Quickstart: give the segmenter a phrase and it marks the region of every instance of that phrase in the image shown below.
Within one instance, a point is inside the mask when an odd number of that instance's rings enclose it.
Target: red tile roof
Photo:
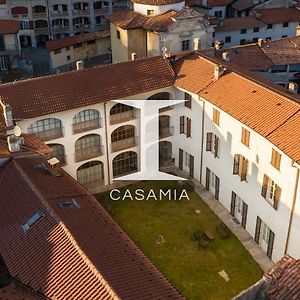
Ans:
[[[49,299],[38,294],[34,293],[27,289],[12,283],[11,284],[2,288],[0,288],[0,300],[45,300]]]
[[[46,42],[46,44],[48,51],[52,51],[70,46],[74,45],[78,43],[81,43],[93,40],[105,38],[110,37],[110,31],[108,30],[102,30],[104,31],[96,32],[85,33],[78,35],[72,36],[60,39],[50,40]]]
[[[130,0],[134,3],[150,5],[158,6],[161,5],[166,5],[180,3],[185,1],[183,0]]]
[[[211,8],[219,6],[226,6],[230,4],[236,0],[207,0],[207,4],[205,5],[202,0],[194,0],[192,1],[187,1],[187,5],[190,6],[199,6],[204,7]]]
[[[274,8],[257,10],[257,11],[261,16],[261,20],[266,24],[275,24],[287,22],[299,22],[300,20],[300,11],[298,8],[294,7],[289,7],[291,8]]]
[[[19,30],[20,26],[20,22],[15,20],[1,20],[0,18],[0,34],[10,34],[17,33]]]
[[[232,8],[236,10],[241,11],[248,9],[255,6],[255,4],[253,0],[238,0],[234,2],[231,6]]]
[[[40,290],[47,296],[58,300],[73,299],[87,300],[118,299],[134,300],[141,299],[182,299],[182,297],[163,276],[159,271],[121,229],[92,195],[87,192],[84,188],[69,175],[60,169],[61,177],[52,177],[41,165],[44,161],[40,159],[17,159],[10,162],[0,169],[0,251],[11,275],[26,283],[30,284],[33,289]],[[42,218],[25,233],[22,226],[32,215],[39,211],[43,213]],[[59,203],[75,199],[79,207],[73,207],[61,208]]]
[[[107,17],[109,21],[121,28],[125,30],[130,29],[142,28],[144,24],[147,20],[148,19],[147,17],[136,12],[132,10],[126,9],[117,9],[119,10],[114,10],[113,14]]]
[[[253,16],[244,16],[246,17],[230,18],[225,18],[223,21],[222,25],[218,27],[215,28],[216,32],[222,32],[240,30],[245,28],[245,29],[249,28],[262,27],[264,26],[264,23],[260,20]]]
[[[4,103],[9,103],[13,108],[13,114],[15,119],[26,119],[94,104],[147,92],[166,87],[173,86],[175,80],[175,76],[172,68],[169,62],[162,57],[150,57],[152,58],[141,59],[120,63],[101,66],[90,69],[86,69],[78,71],[74,71],[57,75],[48,76],[0,85],[0,97]]]

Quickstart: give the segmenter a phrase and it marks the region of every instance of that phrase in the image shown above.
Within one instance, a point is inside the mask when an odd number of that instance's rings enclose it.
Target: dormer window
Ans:
[[[43,213],[40,211],[38,211],[23,224],[22,227],[25,233],[36,223],[43,217]]]

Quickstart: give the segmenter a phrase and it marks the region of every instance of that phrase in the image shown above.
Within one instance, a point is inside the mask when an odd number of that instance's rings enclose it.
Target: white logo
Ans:
[[[114,100],[117,102],[137,108],[140,112],[140,171],[114,179],[115,180],[185,180],[187,179],[159,171],[159,109],[170,106],[185,102],[185,100]]]

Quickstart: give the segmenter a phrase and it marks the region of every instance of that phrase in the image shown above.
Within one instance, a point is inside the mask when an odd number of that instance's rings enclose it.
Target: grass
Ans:
[[[110,208],[112,215],[117,222],[179,291],[188,299],[204,299],[223,300],[230,299],[244,289],[248,287],[261,278],[263,272],[235,236],[231,233],[228,239],[221,238],[216,229],[220,221],[195,192],[189,192],[190,200],[172,201],[165,199],[161,201],[150,200],[146,201],[126,200],[115,201],[111,200],[108,193],[99,194],[98,198],[103,205]],[[205,249],[200,248],[191,238],[196,230],[210,230],[215,236],[215,240]],[[165,189],[176,186],[176,182],[158,182],[140,182],[129,187],[131,191],[141,188],[146,192],[151,188],[157,191],[160,188]],[[230,279],[228,283],[217,274],[223,269],[228,273]],[[156,244],[156,240],[159,235],[164,236],[165,242],[161,244]],[[200,214],[196,214],[194,210],[201,210]]]

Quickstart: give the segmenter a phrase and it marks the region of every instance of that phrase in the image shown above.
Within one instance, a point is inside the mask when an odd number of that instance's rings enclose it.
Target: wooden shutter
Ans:
[[[230,214],[234,217],[235,215],[236,199],[236,195],[235,192],[232,191],[231,202]]]
[[[238,154],[236,155],[234,155],[234,159],[233,170],[233,174],[239,174],[240,159],[240,155]]]
[[[246,228],[247,217],[248,205],[244,202],[243,201],[242,216],[242,222],[241,224],[243,228]]]
[[[212,133],[207,133],[206,142],[206,151],[212,151]]]
[[[185,98],[186,102],[185,100],[185,106],[191,109],[192,102],[192,98],[190,94],[186,93],[185,94]]]
[[[184,123],[185,117],[184,116],[180,116],[180,134],[184,133]]]
[[[181,169],[182,171],[183,167],[183,150],[179,148],[179,169]]]
[[[219,138],[216,136],[214,136],[214,156],[215,158],[218,157],[219,143]]]
[[[190,155],[190,172],[189,173],[190,177],[192,177],[193,179],[194,175],[194,156]]]
[[[209,190],[210,182],[210,169],[208,168],[206,168],[206,182],[205,186],[207,190]]]
[[[265,176],[264,174],[262,187],[261,194],[264,198],[266,198],[268,185],[269,179],[270,178],[266,175]]]
[[[282,154],[279,154],[276,150],[272,149],[272,154],[271,163],[275,168],[279,170],[280,169],[281,155]]]
[[[255,242],[259,244],[260,233],[261,227],[261,223],[262,223],[261,219],[257,216],[256,226],[255,235]]]
[[[220,112],[218,110],[214,109],[213,110],[213,122],[218,125],[219,125]]]
[[[276,183],[275,188],[275,193],[273,206],[276,211],[278,208],[278,203],[280,199],[281,193],[281,189]]]
[[[219,195],[220,185],[220,181],[219,177],[215,176],[215,197],[218,201],[219,199]]]
[[[248,160],[243,157],[242,159],[241,174],[241,181],[245,181],[247,176],[247,170],[248,164]]]
[[[187,118],[187,137],[191,137],[191,119],[189,118]]]
[[[242,143],[248,147],[249,147],[250,139],[250,133],[247,129],[243,128],[242,129],[242,137],[241,139]]]
[[[267,255],[271,260],[272,256],[273,249],[274,243],[275,235],[273,231],[270,230],[269,234],[269,238],[267,251]]]

